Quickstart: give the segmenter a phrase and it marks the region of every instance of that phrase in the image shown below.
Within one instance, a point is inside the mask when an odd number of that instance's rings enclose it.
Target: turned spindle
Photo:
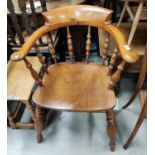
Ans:
[[[121,75],[121,73],[124,69],[126,62],[123,60],[117,68],[117,69],[113,75],[112,74],[111,78],[109,85],[109,88],[112,89],[114,88],[116,84],[119,80]]]
[[[89,63],[89,57],[91,45],[91,27],[89,25],[88,30],[86,42],[86,63]]]
[[[32,65],[26,58],[26,57],[23,59],[26,65],[26,66],[29,70],[32,76],[36,82],[40,87],[43,86],[42,83],[42,81],[38,73],[33,69]]]
[[[52,38],[51,38],[47,35],[48,42],[48,46],[50,51],[50,54],[52,58],[53,59],[55,64],[57,64],[56,54],[55,51]]]
[[[107,56],[109,45],[109,39],[110,35],[111,34],[107,33],[105,39],[103,47],[102,56],[102,65],[105,65],[105,60]]]
[[[72,64],[74,60],[73,61],[74,56],[73,51],[73,46],[72,39],[69,27],[67,27],[67,42],[69,54],[71,61]]]
[[[115,47],[114,52],[111,57],[109,66],[108,75],[111,75],[112,73],[112,71],[114,67],[116,60],[118,52],[118,49],[116,48]]]
[[[47,73],[48,73],[47,68],[47,66],[45,60],[45,56],[43,56],[43,55],[40,51],[37,45],[34,46],[34,47],[37,53],[37,56],[39,60],[42,65],[42,70]]]

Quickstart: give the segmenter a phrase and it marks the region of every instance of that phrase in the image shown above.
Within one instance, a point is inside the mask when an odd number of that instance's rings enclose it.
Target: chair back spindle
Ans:
[[[109,45],[109,39],[110,35],[107,31],[105,39],[104,44],[102,55],[102,65],[106,66],[105,65],[105,60],[107,56]]]
[[[31,35],[33,31],[30,25],[29,18],[28,20],[28,15],[26,11],[26,4],[25,0],[18,0],[18,4],[20,9],[22,13],[23,25],[25,29],[29,36],[30,35]]]
[[[112,74],[111,78],[109,85],[109,88],[112,89],[114,88],[116,84],[119,80],[122,72],[124,69],[126,62],[127,61],[122,60],[122,61],[118,66],[116,71],[115,72],[114,74],[113,72],[113,76]]]
[[[73,50],[73,46],[72,39],[69,27],[67,27],[67,42],[69,54],[71,62],[72,63],[75,61],[73,60],[74,58]]]
[[[112,73],[112,71],[114,67],[118,53],[118,49],[116,48],[115,48],[113,53],[111,57],[109,66],[108,75],[111,75]]]
[[[35,25],[36,30],[38,27],[39,29],[38,19],[37,21],[36,13],[33,0],[29,0],[30,5],[32,13],[33,18]]]
[[[55,64],[57,64],[56,54],[55,51],[52,38],[50,37],[48,36],[50,35],[47,35],[48,43],[48,45],[50,53],[51,56],[54,61]]]
[[[42,12],[47,11],[46,2],[46,0],[40,0],[41,5],[42,7],[42,11],[44,11]]]
[[[58,64],[56,54],[53,43],[53,39],[48,34],[52,31],[63,27],[67,27],[67,42],[69,54],[72,63],[73,61],[73,47],[72,38],[69,27],[78,25],[79,26],[88,26],[88,30],[86,38],[86,46],[85,44],[86,52],[86,63],[89,63],[89,56],[91,48],[91,27],[96,27],[106,31],[107,35],[105,39],[104,48],[103,52],[102,53],[102,64],[105,65],[105,59],[108,51],[110,34],[113,37],[116,42],[117,46],[118,49],[113,49],[115,50],[110,61],[109,70],[108,74],[111,74],[113,68],[116,61],[117,53],[118,55],[118,50],[119,48],[120,53],[120,57],[121,56],[123,60],[122,61],[117,68],[117,69],[112,75],[109,84],[109,89],[113,89],[117,82],[119,81],[121,73],[123,70],[126,63],[135,63],[138,59],[137,53],[133,52],[128,46],[127,48],[125,38],[122,34],[114,25],[110,24],[110,18],[112,14],[112,11],[105,9],[100,8],[91,6],[82,6],[75,5],[77,6],[69,6],[60,8],[43,13],[43,15],[45,19],[45,25],[41,27],[29,37],[25,44],[22,47],[19,52],[14,52],[16,53],[12,54],[11,59],[14,61],[21,60],[25,59],[24,60],[27,66],[30,70],[33,77],[38,83],[38,84],[42,85],[39,75],[34,71],[31,64],[25,58],[31,48],[35,45],[36,45],[36,41],[42,36],[47,34],[48,45],[50,54],[55,64]],[[47,66],[45,65],[45,61],[43,56],[40,52],[37,47],[35,47],[38,54],[38,57],[43,66],[42,69],[47,72]]]
[[[19,38],[20,44],[23,44],[24,43],[24,39],[22,35],[22,31],[19,25],[18,20],[16,16],[13,4],[11,0],[7,0],[7,7],[10,13],[11,19],[12,22],[15,30]]]
[[[39,28],[39,22],[37,18],[35,9],[33,0],[29,0],[30,5],[32,13],[34,23],[35,29]],[[42,38],[39,38],[39,43],[42,44]]]
[[[42,81],[38,73],[33,69],[32,64],[25,58],[27,57],[23,58],[24,62],[25,62],[26,66],[29,70],[32,76],[38,85],[41,87],[43,86]]]
[[[40,51],[37,45],[34,46],[37,54],[37,56],[39,60],[42,65],[42,70],[47,73],[48,73],[47,68],[47,66],[45,60],[45,56],[43,56],[43,55]]]
[[[88,26],[88,30],[86,42],[86,63],[89,63],[89,57],[91,45],[91,28],[92,27]]]

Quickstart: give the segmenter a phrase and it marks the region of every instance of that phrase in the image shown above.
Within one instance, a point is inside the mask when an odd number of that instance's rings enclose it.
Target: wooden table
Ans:
[[[9,104],[10,102],[8,101],[11,101],[20,102],[20,103],[13,114],[9,108],[9,105],[7,108],[7,113],[10,127],[13,128],[34,128],[34,123],[25,123],[18,121],[17,122],[15,121],[18,114],[19,113],[20,113],[22,105],[25,104],[29,111],[31,115],[33,120],[35,120],[34,111],[31,102],[31,98],[32,90],[34,86],[35,82],[31,75],[29,71],[26,67],[23,61],[17,62],[12,62],[11,59],[8,63],[7,68],[7,100]],[[27,58],[33,65],[34,69],[38,72],[40,71],[41,65],[37,57],[27,57]]]
[[[84,4],[82,3],[86,2],[86,0],[50,0],[52,1],[47,1],[46,4],[47,10],[49,10],[64,6],[69,5],[73,5]],[[19,8],[18,4],[18,0],[12,0],[12,1],[14,5],[15,13],[17,14],[21,14],[20,8]],[[36,13],[40,13],[42,12],[42,8],[41,7],[37,7],[39,8],[36,8]],[[27,9],[27,13],[30,14],[31,14],[31,9]],[[8,12],[9,14],[9,11]]]

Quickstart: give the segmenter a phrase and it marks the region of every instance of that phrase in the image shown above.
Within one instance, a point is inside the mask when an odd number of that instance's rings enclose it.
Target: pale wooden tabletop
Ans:
[[[28,101],[29,98],[32,91],[33,85],[34,87],[35,82],[31,75],[29,71],[26,67],[23,61],[16,62],[12,62],[11,59],[8,63],[7,68],[7,100],[19,100]],[[32,64],[34,69],[39,73],[41,66],[41,65],[37,57],[27,57],[27,58],[31,64]]]

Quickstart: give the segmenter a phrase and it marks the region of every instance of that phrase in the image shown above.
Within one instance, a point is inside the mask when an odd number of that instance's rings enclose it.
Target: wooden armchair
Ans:
[[[43,109],[45,108],[63,111],[68,111],[75,112],[73,111],[84,112],[106,112],[108,125],[107,130],[110,141],[110,148],[113,152],[115,148],[115,143],[116,129],[114,119],[113,109],[116,102],[116,98],[113,89],[115,85],[119,80],[122,71],[126,63],[132,63],[137,62],[138,58],[137,54],[132,51],[127,45],[123,35],[115,26],[111,25],[110,19],[112,15],[112,11],[98,7],[86,5],[73,5],[59,8],[43,13],[45,20],[45,25],[41,27],[31,35],[19,51],[12,54],[11,57],[12,61],[16,61],[23,60],[30,71],[34,79],[35,79],[39,86],[32,97],[34,102],[36,103],[35,118],[36,137],[38,142],[42,142],[43,116]],[[48,40],[49,51],[54,61],[54,64],[47,67],[41,53],[39,53],[39,58],[45,72],[46,72],[42,79],[39,75],[34,69],[26,57],[32,47],[35,46],[36,42],[41,36],[47,34]],[[74,62],[74,53],[70,28],[75,25],[88,26],[88,32],[86,38],[86,62]],[[67,27],[67,42],[70,59],[70,63],[66,62],[58,63],[56,54],[49,33],[61,27]],[[102,54],[102,64],[91,63],[89,60],[91,47],[91,27],[96,27],[100,29],[105,30],[107,34],[107,38],[105,39],[104,50]],[[115,39],[117,46],[112,56],[109,67],[104,65],[105,60],[108,48],[109,39],[110,35]],[[117,68],[114,74],[111,74],[118,52],[120,52],[122,58],[122,62],[120,64]]]

